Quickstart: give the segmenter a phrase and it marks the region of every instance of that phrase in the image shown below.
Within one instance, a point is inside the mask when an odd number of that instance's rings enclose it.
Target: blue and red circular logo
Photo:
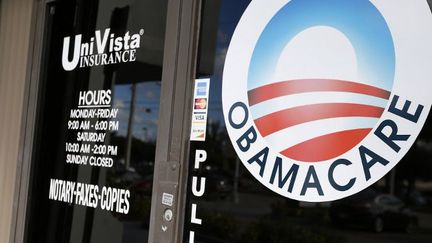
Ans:
[[[431,88],[432,73],[427,66],[432,64],[432,48],[427,46],[432,37],[429,28],[432,18],[426,1],[410,1],[398,0],[390,2],[383,0],[368,1],[364,0],[287,0],[261,1],[252,2],[242,17],[232,39],[226,58],[223,82],[223,106],[228,132],[238,155],[246,167],[260,182],[281,195],[304,201],[326,201],[338,199],[362,190],[385,175],[406,153],[420,131],[429,111],[431,100],[427,93]],[[408,16],[413,20],[408,23],[402,20]]]
[[[259,38],[250,61],[248,77],[248,94],[252,117],[260,134],[284,156],[301,161],[314,162],[332,159],[345,153],[364,139],[371,131],[384,111],[393,85],[395,66],[395,56],[393,40],[385,20],[375,6],[370,1],[316,1],[294,0],[282,7],[266,26]],[[311,41],[320,48],[336,47],[331,52],[314,53],[314,48],[303,50],[308,57],[295,56],[295,51],[286,54],[286,59],[280,60],[286,46],[291,42]],[[333,45],[333,40],[348,47],[339,55],[337,50],[342,47]],[[320,71],[327,61],[332,63],[334,67],[328,67],[328,72]],[[285,138],[294,132],[299,135],[288,143]],[[349,62],[343,66],[352,66],[348,72],[338,62]],[[299,70],[294,70],[288,66],[292,62]],[[309,60],[315,58],[321,61]]]

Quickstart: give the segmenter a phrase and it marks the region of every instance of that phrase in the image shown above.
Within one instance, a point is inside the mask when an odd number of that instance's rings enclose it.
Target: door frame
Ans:
[[[193,86],[195,77],[198,46],[200,16],[201,10],[201,0],[169,0],[167,18],[167,23],[165,39],[165,49],[162,79],[161,106],[158,135],[156,150],[156,158],[150,220],[149,242],[182,242],[186,205],[186,194],[188,178],[189,146],[193,99]],[[174,194],[174,202],[172,208],[162,204],[162,198],[164,193]],[[171,210],[175,213],[171,222],[164,219],[165,210]],[[164,233],[163,226],[168,228]]]

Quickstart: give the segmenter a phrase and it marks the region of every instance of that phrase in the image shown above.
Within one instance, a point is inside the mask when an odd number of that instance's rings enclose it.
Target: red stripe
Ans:
[[[339,132],[326,135],[309,140],[282,151],[281,154],[289,158],[294,159],[299,161],[310,162],[316,162],[328,160],[334,158],[343,154],[351,149],[363,140],[369,133],[373,129],[358,129],[352,130]]]
[[[248,91],[249,103],[250,106],[263,102],[267,100],[283,96],[301,93],[325,91],[342,92],[348,92],[368,95],[386,99],[390,98],[390,92],[373,86],[348,81],[324,79],[303,79],[299,80],[293,80],[280,82],[267,85]]]
[[[342,117],[374,117],[378,118],[382,115],[384,108],[366,105],[342,103],[330,103],[326,104],[318,104],[302,106],[283,110],[262,117],[255,120],[255,123],[262,136],[264,137],[281,130],[289,127],[308,122],[324,119]]]

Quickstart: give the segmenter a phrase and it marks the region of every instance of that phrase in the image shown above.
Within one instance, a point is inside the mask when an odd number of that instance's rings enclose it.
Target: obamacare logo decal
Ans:
[[[381,178],[398,163],[414,143],[428,115],[432,99],[432,35],[431,31],[432,17],[426,0],[413,1],[403,0],[352,0],[257,0],[252,2],[243,15],[236,29],[227,53],[223,78],[222,96],[225,121],[232,144],[243,163],[256,179],[273,191],[287,197],[303,201],[315,202],[336,200],[361,191]]]

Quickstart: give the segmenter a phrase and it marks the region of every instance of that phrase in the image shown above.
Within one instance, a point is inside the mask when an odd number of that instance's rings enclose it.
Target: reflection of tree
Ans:
[[[125,157],[126,168],[129,168],[131,160],[131,154],[132,150],[131,148],[133,135],[132,133],[134,117],[135,112],[136,98],[136,83],[133,83],[131,89],[131,96],[130,109],[128,121],[127,136],[126,159]]]

